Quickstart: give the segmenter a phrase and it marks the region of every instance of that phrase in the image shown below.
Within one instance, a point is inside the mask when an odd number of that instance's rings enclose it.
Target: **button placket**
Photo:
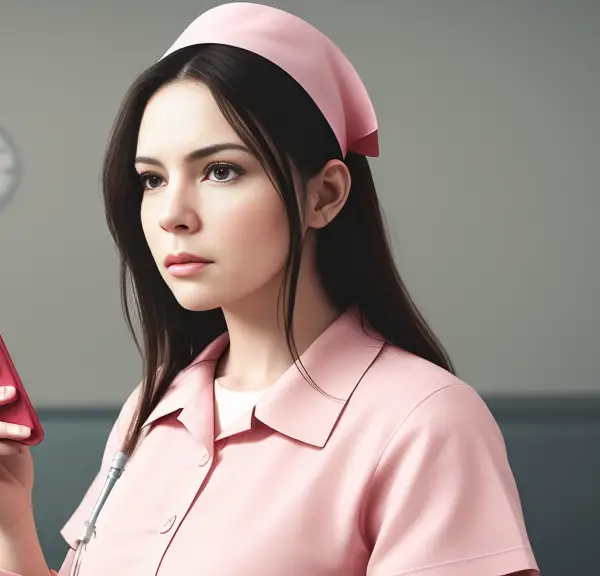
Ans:
[[[167,534],[172,531],[173,526],[175,526],[178,517],[177,514],[173,514],[167,518],[162,526],[160,527],[159,532],[161,534]],[[211,456],[210,452],[208,448],[202,445],[198,462],[199,468],[203,468],[204,467],[211,462]],[[195,492],[196,494],[199,489],[200,491],[207,474],[207,471],[203,471],[202,474],[200,485],[197,486]]]

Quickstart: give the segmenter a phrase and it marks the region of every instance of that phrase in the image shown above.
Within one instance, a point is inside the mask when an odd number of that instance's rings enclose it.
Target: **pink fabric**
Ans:
[[[0,576],[20,576],[20,575],[10,572],[4,570],[0,570]],[[51,569],[50,572],[50,576],[59,576],[59,575],[56,571]]]
[[[21,576],[15,573],[2,570],[0,570],[0,576]],[[59,576],[57,572],[53,570],[50,570],[50,576]]]
[[[293,15],[276,8],[247,2],[236,2],[218,6],[205,12],[190,24],[165,54],[163,58],[179,49],[192,45],[214,43],[242,48],[262,56],[280,67],[296,80],[313,99],[329,123],[337,138],[344,156],[348,150],[374,157],[379,155],[377,121],[374,109],[365,86],[351,63],[331,40],[312,25]]]
[[[213,377],[216,361],[227,345],[227,334],[220,337],[200,355],[198,364],[181,373],[145,425],[145,435],[99,517],[96,534],[83,557],[81,576],[120,574],[131,576],[177,576],[190,573],[225,576],[322,576],[342,573],[346,576],[496,576],[528,569],[538,574],[524,525],[521,507],[500,431],[484,403],[471,387],[424,360],[364,334],[353,310],[346,312],[321,335],[301,359],[325,395],[314,390],[292,366],[254,408],[215,440],[213,432]],[[113,455],[119,450],[134,406],[136,391],[126,403],[110,435],[99,475],[61,533],[73,547],[102,486]],[[71,551],[58,575],[67,576],[74,556]]]

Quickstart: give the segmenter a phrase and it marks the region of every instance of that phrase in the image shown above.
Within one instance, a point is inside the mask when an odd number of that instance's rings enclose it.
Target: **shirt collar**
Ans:
[[[162,398],[141,427],[143,431],[155,421],[176,411],[182,410],[178,418],[203,444],[208,445],[212,443],[214,435],[214,420],[213,389],[212,385],[217,361],[228,345],[229,340],[228,333],[224,333],[211,342],[194,360],[190,365],[182,370],[173,381]]]
[[[306,371],[320,390],[307,382],[297,366],[293,365],[285,372],[260,400],[254,410],[254,416],[269,427],[291,438],[318,447],[324,446],[353,391],[380,352],[384,344],[383,338],[375,333],[368,333],[363,328],[358,310],[352,306],[340,316],[322,333],[302,355],[300,359]],[[229,344],[228,334],[224,333],[207,346],[193,362],[177,376],[164,396],[145,422],[144,428],[161,417],[178,410],[182,410],[178,418],[190,432],[206,445],[213,442],[214,426],[214,404],[213,379],[217,361]],[[248,418],[226,434],[230,435],[250,428],[252,418]]]

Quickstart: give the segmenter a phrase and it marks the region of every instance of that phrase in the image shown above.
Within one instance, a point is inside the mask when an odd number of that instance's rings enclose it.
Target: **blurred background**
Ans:
[[[600,308],[600,109],[600,3],[596,0],[307,0],[266,2],[303,16],[330,36],[350,58],[368,87],[380,120],[381,157],[371,162],[399,268],[415,300],[449,352],[461,377],[480,392],[501,424],[520,491],[532,545],[544,576],[598,573],[595,538],[600,536],[600,379],[598,375]],[[158,59],[195,16],[220,2],[193,0],[0,0],[0,330],[46,429],[46,441],[34,450],[36,469],[35,503],[40,535],[50,565],[58,568],[67,547],[58,533],[96,473],[106,436],[122,403],[141,378],[141,361],[123,321],[119,299],[117,257],[105,223],[98,182],[105,142],[124,92],[137,75]]]

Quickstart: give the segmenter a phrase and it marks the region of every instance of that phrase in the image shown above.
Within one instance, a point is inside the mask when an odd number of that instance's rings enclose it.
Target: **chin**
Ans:
[[[169,282],[168,285],[173,295],[181,307],[192,312],[202,312],[230,306],[235,303],[247,302],[249,297],[255,296],[256,292],[252,287],[234,280],[225,283],[224,287],[222,282],[209,285],[204,282]]]
[[[220,307],[219,303],[215,300],[195,297],[176,297],[177,300],[181,307],[189,311],[194,312],[202,312],[212,310]]]
[[[173,295],[181,307],[189,311],[196,312],[200,312],[212,310],[221,306],[221,300],[216,294],[212,294],[207,291],[197,286],[191,285],[186,287],[178,286],[170,286]]]

